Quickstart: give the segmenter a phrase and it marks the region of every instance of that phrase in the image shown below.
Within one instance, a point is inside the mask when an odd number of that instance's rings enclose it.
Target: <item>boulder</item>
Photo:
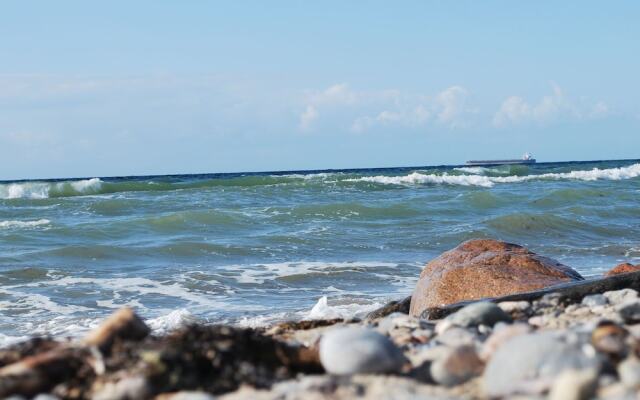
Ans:
[[[605,276],[612,276],[620,274],[635,272],[640,271],[640,264],[636,265],[635,265],[628,263],[621,263],[605,273]]]
[[[540,256],[519,245],[488,239],[467,241],[441,255],[427,264],[421,274],[411,299],[410,314],[419,317],[425,309],[470,300],[474,300],[536,290],[562,283],[585,279],[574,270],[552,259]]]

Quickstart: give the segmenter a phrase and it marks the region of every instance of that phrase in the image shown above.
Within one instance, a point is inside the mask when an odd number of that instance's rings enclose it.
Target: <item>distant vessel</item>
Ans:
[[[537,160],[533,158],[528,152],[523,155],[521,159],[515,159],[493,160],[471,160],[466,162],[466,166],[472,166],[495,165],[506,165],[529,164],[535,164]]]

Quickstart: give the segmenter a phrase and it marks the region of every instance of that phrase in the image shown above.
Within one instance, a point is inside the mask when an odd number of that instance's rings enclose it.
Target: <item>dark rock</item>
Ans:
[[[554,260],[540,256],[518,245],[486,239],[465,242],[428,263],[421,274],[411,299],[410,314],[419,317],[425,309],[465,301],[531,291],[566,282],[584,280],[576,271]]]

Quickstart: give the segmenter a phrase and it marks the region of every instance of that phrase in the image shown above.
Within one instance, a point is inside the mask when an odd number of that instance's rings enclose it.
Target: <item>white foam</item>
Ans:
[[[346,271],[358,268],[373,269],[380,267],[394,268],[399,265],[395,263],[383,262],[322,262],[299,261],[295,262],[254,264],[246,265],[230,265],[218,267],[218,269],[238,273],[236,276],[232,276],[237,282],[242,283],[260,284],[266,281],[295,275],[318,274],[329,274],[338,271]]]
[[[640,176],[640,164],[635,164],[625,167],[605,169],[595,168],[591,170],[578,170],[561,173],[550,173],[533,175],[493,177],[477,175],[449,175],[445,173],[441,175],[413,172],[405,176],[383,176],[385,175],[347,179],[344,181],[361,182],[368,182],[381,184],[400,185],[433,184],[445,184],[469,186],[491,187],[499,183],[516,183],[537,180],[580,180],[585,181],[608,180],[621,180],[634,178]]]
[[[347,319],[349,318],[360,317],[380,307],[383,304],[377,302],[364,304],[360,303],[355,303],[337,304],[329,305],[327,296],[322,296],[305,317],[306,320],[331,319],[342,318]]]
[[[49,225],[51,220],[45,219],[41,219],[39,220],[26,221],[10,220],[4,221],[0,221],[0,228],[28,228],[35,227],[43,225]]]
[[[19,198],[38,199],[42,199],[50,197],[51,192],[63,192],[67,186],[78,195],[95,193],[99,191],[103,182],[98,178],[92,178],[83,180],[56,182],[25,182],[5,184],[0,184],[0,199],[15,199]]]
[[[487,170],[486,168],[482,167],[457,167],[459,168],[454,168],[454,170],[465,172],[471,174],[479,175],[484,174]]]
[[[185,309],[178,309],[158,317],[149,319],[145,321],[155,334],[163,334],[190,324],[199,322],[199,319],[187,310]]]

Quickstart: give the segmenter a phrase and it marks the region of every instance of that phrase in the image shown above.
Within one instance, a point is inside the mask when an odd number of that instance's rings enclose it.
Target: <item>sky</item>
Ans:
[[[640,158],[640,1],[551,1],[523,2],[505,1],[272,1],[108,1],[6,1],[0,14],[0,179],[48,178],[435,165],[463,163],[467,159],[517,157],[528,150],[540,161]]]

